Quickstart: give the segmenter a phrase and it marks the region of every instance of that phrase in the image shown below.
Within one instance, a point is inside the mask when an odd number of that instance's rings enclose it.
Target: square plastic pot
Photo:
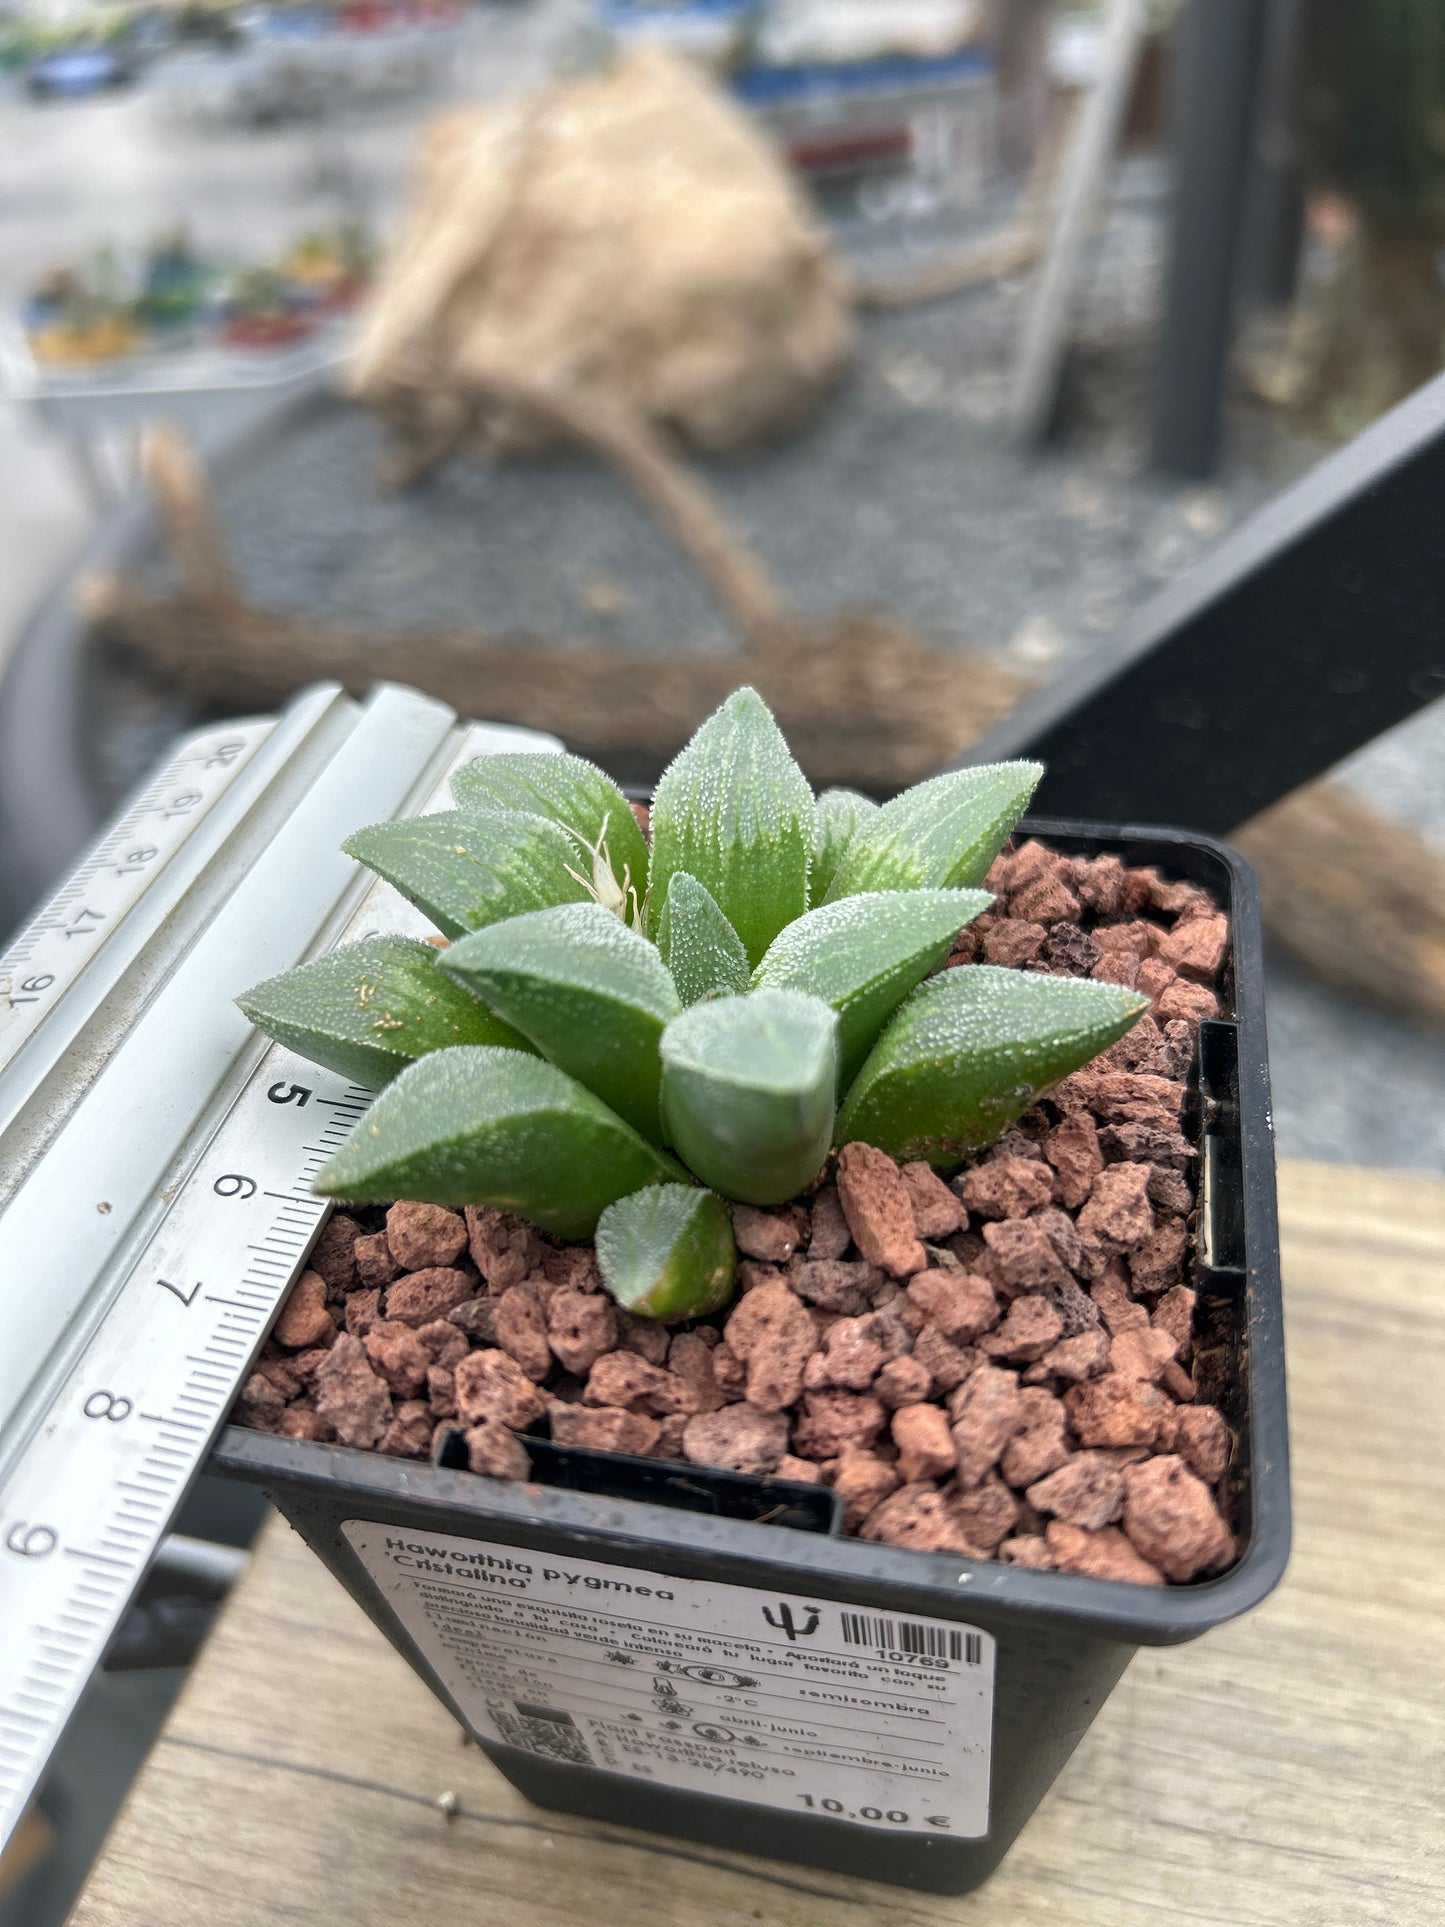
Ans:
[[[1191,833],[1036,820],[1023,827],[1071,854],[1113,853],[1205,886],[1231,913],[1232,955],[1223,981],[1222,1018],[1204,1025],[1188,1123],[1199,1149],[1196,1334],[1228,1364],[1224,1411],[1237,1441],[1239,1559],[1224,1575],[1203,1583],[1158,1589],[876,1545],[841,1536],[834,1496],[820,1489],[527,1442],[535,1481],[504,1484],[469,1472],[231,1428],[221,1438],[210,1469],[261,1484],[293,1525],[522,1793],[544,1807],[919,1889],[963,1893],[987,1879],[1086,1731],[1137,1647],[1183,1643],[1257,1605],[1280,1580],[1290,1538],[1286,1411],[1274,1170],[1257,896],[1250,870],[1229,848]],[[934,1690],[981,1652],[992,1658],[992,1693],[969,1736],[984,1801],[968,1829],[933,1827],[927,1801],[853,1811],[846,1797],[827,1800],[828,1777],[795,1727],[796,1702],[777,1720],[747,1712],[753,1747],[780,1746],[797,1784],[781,1803],[759,1803],[734,1729],[717,1725],[716,1666],[690,1668],[692,1707],[668,1698],[688,1671],[642,1634],[641,1658],[657,1667],[650,1712],[637,1714],[635,1655],[596,1672],[590,1714],[657,1725],[668,1708],[709,1719],[672,1722],[674,1754],[693,1769],[637,1768],[604,1743],[602,1765],[565,1708],[520,1704],[479,1722],[465,1628],[427,1637],[378,1564],[377,1545],[414,1546],[432,1586],[461,1588],[456,1569],[485,1572],[484,1598],[528,1587],[519,1569],[567,1573],[569,1560],[636,1579],[626,1611],[646,1618],[658,1589],[744,1588],[727,1600],[760,1601],[754,1630],[799,1635],[816,1612],[913,1648],[879,1658],[882,1679],[899,1682],[901,1665],[939,1668]],[[699,1791],[696,1765],[711,1746],[744,1766]],[[544,1633],[531,1695],[539,1699],[548,1676]],[[594,1592],[579,1595],[594,1614],[608,1604]],[[838,1661],[825,1694],[840,1705]]]

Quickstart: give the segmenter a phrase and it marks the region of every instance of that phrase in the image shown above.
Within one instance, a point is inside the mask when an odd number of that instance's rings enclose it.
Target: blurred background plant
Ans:
[[[1317,363],[1306,392],[1337,434],[1353,433],[1440,370],[1445,353],[1445,290],[1440,271],[1445,235],[1445,5],[1439,0],[1372,0],[1364,7],[1347,0],[1312,0],[1307,17],[1302,97],[1310,175],[1319,188],[1339,196],[1340,265],[1328,298]]]

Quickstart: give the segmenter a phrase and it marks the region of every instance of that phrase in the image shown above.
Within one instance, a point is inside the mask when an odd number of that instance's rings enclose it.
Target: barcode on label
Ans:
[[[974,1667],[982,1663],[982,1639],[980,1634],[863,1614],[842,1612],[843,1643],[963,1663]]]

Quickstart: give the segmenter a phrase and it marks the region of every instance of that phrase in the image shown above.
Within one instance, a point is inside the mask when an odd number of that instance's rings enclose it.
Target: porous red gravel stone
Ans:
[[[617,1343],[617,1322],[613,1301],[604,1294],[587,1294],[570,1287],[559,1287],[552,1296],[547,1313],[547,1333],[550,1349],[565,1370],[577,1376],[584,1376],[598,1359],[615,1348]]]
[[[1211,1578],[1235,1557],[1233,1432],[1195,1383],[1218,1384],[1218,1368],[1193,1350],[1200,1308],[1191,1274],[1197,1162],[1188,1102],[1198,1024],[1225,1007],[1228,924],[1199,889],[1107,857],[1073,860],[1031,842],[998,858],[986,880],[998,902],[961,935],[949,962],[988,961],[1139,986],[1154,1006],[1123,1040],[1059,1085],[952,1180],[859,1143],[846,1146],[810,1195],[771,1210],[734,1206],[740,1293],[728,1310],[691,1328],[666,1328],[623,1312],[603,1290],[591,1245],[558,1241],[503,1211],[405,1202],[332,1214],[232,1414],[237,1421],[277,1435],[426,1459],[455,1425],[473,1471],[504,1480],[528,1478],[527,1433],[576,1450],[648,1456],[827,1486],[842,1499],[846,1530],[886,1545],[1155,1586]]]
[[[968,1538],[947,1497],[932,1483],[917,1483],[903,1486],[876,1508],[863,1527],[862,1538],[923,1551],[945,1551],[972,1558],[984,1556],[983,1550]]]
[[[545,1406],[535,1386],[510,1356],[498,1350],[472,1352],[455,1368],[454,1387],[459,1416],[471,1426],[492,1418],[521,1431],[542,1417]]]
[[[837,1180],[840,1203],[855,1244],[867,1261],[899,1279],[924,1269],[928,1258],[917,1235],[909,1193],[896,1162],[874,1147],[860,1142],[844,1146],[838,1158]]]
[[[920,1240],[938,1240],[967,1228],[968,1216],[962,1199],[925,1161],[915,1161],[902,1164],[900,1172],[912,1209],[915,1232]]]
[[[464,1433],[470,1471],[501,1479],[518,1480],[528,1478],[530,1467],[528,1457],[517,1435],[500,1422],[488,1421],[469,1428]]]
[[[734,1205],[732,1211],[735,1238],[740,1252],[749,1257],[777,1264],[786,1263],[797,1248],[800,1236],[805,1235],[808,1227],[805,1214],[793,1211],[771,1212],[743,1205]]]
[[[403,1201],[391,1206],[386,1216],[386,1238],[388,1247],[399,1269],[409,1271],[452,1265],[468,1245],[467,1226],[460,1212],[430,1203]]]
[[[394,1396],[403,1399],[413,1399],[422,1391],[431,1365],[431,1357],[410,1327],[393,1321],[381,1320],[372,1326],[363,1340],[363,1346],[373,1369],[382,1376]]]
[[[846,1528],[856,1532],[877,1507],[900,1483],[900,1468],[869,1451],[854,1445],[847,1445],[828,1468],[832,1487],[844,1501],[844,1523]]]
[[[768,1474],[775,1470],[788,1445],[789,1422],[782,1413],[762,1413],[749,1404],[736,1404],[690,1418],[682,1438],[685,1456],[692,1463],[718,1466],[743,1473]]]
[[[339,1336],[318,1368],[315,1379],[315,1410],[333,1429],[338,1440],[345,1445],[369,1447],[378,1445],[393,1417],[391,1393],[385,1381],[373,1369],[361,1342],[347,1333]]]
[[[1026,1490],[1027,1501],[1040,1513],[1051,1514],[1066,1524],[1095,1531],[1118,1520],[1124,1509],[1124,1485],[1121,1471],[1103,1454],[1084,1451],[1076,1454]]]
[[[643,1414],[614,1407],[579,1407],[557,1403],[551,1411],[551,1437],[556,1444],[578,1449],[597,1450],[643,1456],[650,1453],[660,1434],[660,1424]]]
[[[468,1273],[456,1268],[427,1268],[400,1277],[386,1289],[384,1307],[386,1318],[417,1327],[446,1316],[449,1311],[471,1298],[475,1289],[475,1279]]]
[[[746,1394],[749,1403],[764,1412],[781,1412],[794,1404],[802,1393],[806,1366],[817,1346],[817,1333],[812,1316],[782,1279],[746,1293],[729,1316],[725,1328],[726,1341],[732,1353],[747,1365]]]
[[[1233,1555],[1233,1537],[1217,1512],[1209,1489],[1178,1456],[1165,1455],[1126,1469],[1124,1528],[1132,1544],[1168,1577],[1181,1582],[1222,1568]]]
[[[898,1452],[898,1469],[904,1483],[946,1477],[954,1469],[955,1451],[947,1415],[937,1405],[919,1403],[895,1410],[891,1424],[891,1435]]]
[[[327,1284],[321,1273],[309,1268],[301,1274],[291,1291],[273,1330],[273,1336],[280,1345],[293,1350],[303,1350],[316,1345],[324,1338],[329,1338],[334,1329],[327,1307]]]
[[[1091,1531],[1053,1520],[1048,1526],[1045,1535],[1047,1547],[1057,1570],[1096,1578],[1156,1586],[1163,1584],[1163,1577],[1159,1569],[1144,1559],[1125,1534],[1113,1526]]]

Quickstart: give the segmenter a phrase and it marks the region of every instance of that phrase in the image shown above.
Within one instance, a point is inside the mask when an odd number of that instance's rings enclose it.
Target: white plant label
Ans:
[[[890,1832],[977,1838],[987,1833],[995,1642],[986,1632],[956,1622],[879,1612],[804,1594],[785,1595],[354,1519],[342,1531],[391,1608],[478,1736],[558,1763]]]

